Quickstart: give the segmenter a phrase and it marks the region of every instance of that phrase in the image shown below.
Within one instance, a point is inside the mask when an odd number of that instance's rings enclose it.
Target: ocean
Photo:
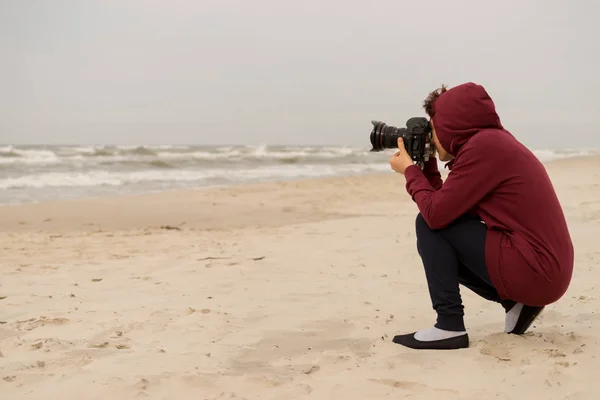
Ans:
[[[388,160],[393,151],[371,153],[369,147],[299,146],[294,147],[276,146],[149,146],[8,146],[0,146],[0,204],[14,204],[50,200],[125,194],[146,193],[181,188],[195,188],[265,181],[387,172],[391,173]],[[556,150],[546,149],[533,151],[544,162],[559,158],[600,153],[597,149],[577,150]]]

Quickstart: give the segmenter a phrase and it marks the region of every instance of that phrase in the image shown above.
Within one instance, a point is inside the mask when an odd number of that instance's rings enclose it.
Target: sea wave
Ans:
[[[600,149],[594,148],[588,148],[586,149],[537,149],[532,152],[541,160],[539,161],[546,162],[552,161],[554,160],[567,158],[587,156],[600,155]]]
[[[339,159],[363,158],[370,154],[368,149],[344,147],[271,147],[265,146],[217,147],[195,146],[84,146],[70,147],[36,148],[19,148],[11,146],[0,147],[0,165],[8,166],[13,165],[51,165],[75,163],[80,164],[107,164],[134,163],[147,164],[149,160],[162,160],[166,163],[175,162],[182,164],[207,164],[222,161],[237,163],[252,162],[267,162],[298,163],[316,161],[326,162]]]
[[[379,164],[358,165],[354,164],[348,164],[335,166],[329,165],[307,164],[295,166],[290,165],[257,167],[252,169],[243,169],[173,170],[106,171],[70,172],[49,172],[24,175],[0,180],[0,189],[49,188],[61,188],[99,186],[119,186],[152,182],[157,183],[164,183],[187,182],[221,184],[252,181],[277,178],[278,179],[303,178],[372,172],[379,172],[389,170],[389,165]]]
[[[174,168],[223,166],[241,164],[259,166],[265,164],[360,164],[383,161],[390,155],[386,152],[372,154],[368,148],[346,147],[286,147],[280,146],[272,147],[264,146],[226,146],[218,147],[196,146],[83,146],[27,147],[8,146],[0,147],[0,170],[9,171],[13,169],[21,171],[46,167],[55,167],[59,169],[76,169],[113,167],[142,168]],[[543,163],[556,159],[585,155],[600,154],[600,149],[541,149],[533,151]]]
[[[158,146],[138,145],[134,146],[0,146],[0,203],[11,203],[51,198],[60,198],[99,193],[141,192],[170,188],[195,187],[269,180],[281,180],[390,171],[388,160],[393,151],[373,153],[366,147],[266,146]],[[600,149],[540,149],[533,151],[542,162],[571,157],[600,154]],[[439,162],[439,168],[445,173],[444,163]]]

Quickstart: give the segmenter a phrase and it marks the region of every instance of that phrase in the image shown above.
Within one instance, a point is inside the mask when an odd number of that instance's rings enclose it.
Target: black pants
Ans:
[[[509,300],[501,300],[497,291],[492,284],[488,273],[485,258],[485,244],[487,228],[480,220],[469,216],[462,217],[446,228],[438,230],[431,230],[420,213],[416,220],[417,249],[422,259],[433,308],[437,313],[436,328],[453,331],[465,331],[464,319],[464,309],[459,289],[460,283],[485,299],[500,303],[508,311],[515,303]]]

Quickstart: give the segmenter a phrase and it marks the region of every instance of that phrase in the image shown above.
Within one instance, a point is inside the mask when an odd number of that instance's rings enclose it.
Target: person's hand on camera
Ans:
[[[391,169],[398,173],[404,174],[405,170],[410,166],[415,164],[412,159],[406,150],[403,143],[402,138],[398,138],[398,146],[399,150],[391,157],[390,162]]]

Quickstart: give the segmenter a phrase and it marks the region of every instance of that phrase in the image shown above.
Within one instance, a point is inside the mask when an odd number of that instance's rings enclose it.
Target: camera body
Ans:
[[[374,127],[370,135],[370,140],[372,147],[371,152],[377,152],[386,149],[398,149],[398,139],[402,138],[405,149],[412,159],[421,167],[429,158],[432,152],[432,130],[428,120],[422,117],[412,117],[407,120],[405,128],[399,128],[392,126],[380,121],[371,121]]]

